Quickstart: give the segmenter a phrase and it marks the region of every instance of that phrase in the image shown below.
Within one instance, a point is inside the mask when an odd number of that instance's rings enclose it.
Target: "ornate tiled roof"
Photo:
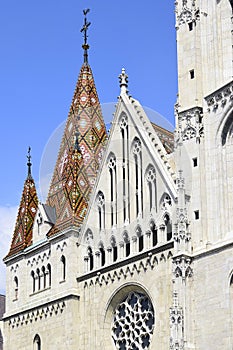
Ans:
[[[64,181],[66,182],[67,177],[72,176],[77,183],[77,187],[75,191],[78,191],[75,206],[76,219],[79,224],[84,218],[87,204],[84,205],[88,199],[88,195],[95,182],[97,172],[102,156],[107,135],[105,126],[97,93],[92,72],[88,63],[85,61],[81,68],[77,84],[75,90],[59,152],[52,179],[47,200],[47,204],[56,208],[57,221],[55,226],[61,225],[65,218],[65,208],[69,207],[68,203],[70,200],[67,183],[64,188]],[[74,158],[74,143],[75,135],[78,130],[78,142],[80,151],[76,150]],[[86,187],[84,193],[81,183],[84,183]],[[74,177],[74,165],[77,172]],[[72,216],[75,218],[74,211]],[[84,196],[82,201],[80,198]]]
[[[27,247],[32,244],[32,232],[34,220],[37,211],[38,205],[38,199],[35,184],[31,174],[30,152],[30,148],[29,150],[28,175],[25,181],[22,195],[19,207],[13,236],[10,249],[8,256],[15,254],[23,250]]]

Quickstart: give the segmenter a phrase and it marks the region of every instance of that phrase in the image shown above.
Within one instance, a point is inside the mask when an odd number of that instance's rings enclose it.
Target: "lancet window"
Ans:
[[[139,226],[137,226],[136,230],[136,234],[138,238],[138,251],[141,252],[144,248],[144,237],[142,233],[141,227]]]
[[[44,290],[45,289],[51,286],[51,265],[49,264],[48,263],[47,267],[43,266],[41,268],[37,268],[36,271],[31,271],[32,283],[32,293],[33,293]]]
[[[96,201],[97,203],[98,214],[99,220],[99,229],[100,231],[104,229],[105,229],[105,200],[104,195],[100,190],[97,195]]]
[[[113,262],[115,262],[117,260],[118,256],[118,250],[116,242],[114,235],[111,239],[111,243],[113,255]]]
[[[88,247],[87,253],[89,262],[89,270],[92,271],[94,267],[94,261],[93,252],[91,247]]]
[[[102,242],[99,246],[100,258],[100,262],[101,266],[104,266],[105,264],[106,259],[104,245],[103,247],[103,243]]]
[[[116,226],[117,222],[117,183],[116,164],[116,158],[114,154],[112,153],[111,153],[108,160],[108,165],[110,176],[110,188],[111,194],[110,192],[111,208],[111,225],[112,227]]]
[[[66,259],[64,255],[62,255],[61,260],[61,270],[62,280],[65,281],[66,277]]]
[[[151,221],[150,224],[150,228],[152,236],[152,245],[153,247],[157,245],[158,243],[158,232],[154,221]]]
[[[164,217],[164,221],[166,230],[166,235],[167,241],[171,240],[172,238],[172,224],[170,218],[168,214],[167,213]]]
[[[125,113],[122,113],[120,117],[119,122],[121,132],[122,140],[122,167],[123,199],[123,216],[124,222],[129,222],[130,218],[130,213],[129,192],[129,138],[128,119]]]
[[[155,166],[150,165],[147,170],[146,174],[147,184],[148,182],[149,196],[149,205],[150,211],[154,209],[157,213],[157,190],[156,175],[156,171],[154,167]]]
[[[18,278],[16,275],[14,278],[14,299],[17,300],[18,298]]]
[[[133,144],[133,150],[135,166],[135,178],[136,176],[135,183],[135,187],[136,205],[136,216],[142,214],[143,210],[143,201],[142,174],[142,150],[141,141],[137,138],[135,138]]]
[[[128,233],[125,231],[123,234],[124,244],[125,242],[125,255],[127,258],[130,254],[130,241]]]
[[[38,334],[34,337],[33,344],[33,350],[41,350],[41,340],[39,335]]]

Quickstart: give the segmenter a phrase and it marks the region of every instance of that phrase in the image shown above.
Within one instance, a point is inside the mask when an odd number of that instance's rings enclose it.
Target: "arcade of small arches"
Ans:
[[[121,236],[121,240],[117,242],[116,238],[113,234],[110,239],[109,245],[104,246],[104,242],[100,241],[96,250],[94,246],[93,233],[89,228],[85,234],[87,246],[87,252],[84,258],[84,270],[86,273],[93,270],[129,257],[162,244],[169,242],[172,238],[172,223],[169,214],[165,213],[163,217],[163,222],[158,228],[156,225],[154,220],[152,219],[149,224],[149,229],[144,233],[140,225],[137,225],[135,229],[134,235],[130,237],[128,231],[124,230]]]

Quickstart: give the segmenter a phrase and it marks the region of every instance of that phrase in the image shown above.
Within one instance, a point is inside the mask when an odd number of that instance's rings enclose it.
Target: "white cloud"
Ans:
[[[1,207],[0,205],[0,293],[5,294],[6,272],[5,265],[2,260],[7,254],[9,250],[15,224],[18,207]]]

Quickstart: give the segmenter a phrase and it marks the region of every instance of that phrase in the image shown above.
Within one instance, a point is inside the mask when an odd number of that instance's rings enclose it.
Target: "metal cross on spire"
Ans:
[[[31,178],[32,177],[31,172],[31,164],[32,166],[31,159],[31,148],[29,145],[28,149],[28,153],[27,157],[28,161],[27,163],[28,169],[28,178]]]
[[[84,33],[84,45],[83,43],[82,47],[84,50],[84,63],[87,63],[88,61],[88,54],[87,50],[89,49],[89,46],[87,42],[88,34],[87,36],[87,31],[91,23],[87,21],[87,13],[91,10],[89,9],[85,9],[83,10],[84,18],[84,24],[81,30],[80,31]]]

